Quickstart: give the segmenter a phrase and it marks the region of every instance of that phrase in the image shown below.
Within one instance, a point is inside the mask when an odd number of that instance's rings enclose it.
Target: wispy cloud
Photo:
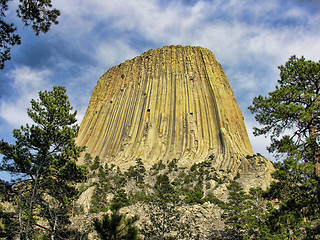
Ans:
[[[50,85],[49,77],[52,73],[48,70],[34,71],[27,66],[23,66],[13,70],[8,73],[8,78],[13,81],[13,87],[16,92],[16,94],[14,98],[9,99],[1,101],[0,106],[0,117],[13,127],[18,127],[25,124],[26,122],[30,122],[26,112],[27,108],[30,107],[30,99],[38,99],[38,91],[47,89]]]

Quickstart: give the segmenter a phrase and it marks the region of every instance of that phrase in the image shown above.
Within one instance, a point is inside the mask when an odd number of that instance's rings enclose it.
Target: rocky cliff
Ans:
[[[93,92],[89,106],[80,127],[77,143],[87,147],[87,152],[94,156],[99,156],[104,163],[111,162],[124,168],[133,164],[137,158],[141,158],[144,164],[148,166],[159,161],[169,161],[173,159],[178,159],[180,165],[189,166],[194,163],[202,161],[210,155],[215,155],[215,167],[235,174],[240,170],[248,169],[250,165],[245,157],[253,154],[244,123],[242,114],[238,106],[227,78],[221,66],[209,50],[199,47],[168,46],[159,49],[147,51],[140,56],[136,57],[110,69],[100,78]]]

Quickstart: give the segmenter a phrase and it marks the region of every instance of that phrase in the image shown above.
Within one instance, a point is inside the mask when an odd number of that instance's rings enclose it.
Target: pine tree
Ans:
[[[183,204],[179,197],[179,194],[171,183],[167,173],[164,174],[161,174],[156,177],[156,181],[154,187],[154,194],[151,198],[152,200],[147,204],[143,206],[145,214],[147,215],[150,221],[144,222],[141,230],[141,234],[144,235],[145,239],[194,239],[190,230],[188,223],[182,222],[181,217],[182,215],[178,208]]]
[[[222,217],[225,221],[226,227],[224,239],[273,239],[269,233],[267,225],[268,214],[269,214],[266,201],[262,197],[263,190],[260,188],[251,189],[249,193],[244,192],[243,189],[239,183],[234,180],[228,187],[229,193],[228,202],[220,205],[224,210]]]
[[[127,217],[123,214],[121,214],[117,211],[113,211],[111,215],[105,214],[101,220],[95,219],[94,222],[94,226],[101,240],[136,240],[140,239],[138,236],[138,231],[134,224],[137,220],[136,216],[131,218]]]
[[[15,181],[13,181],[13,189],[16,194],[15,203],[17,207],[19,223],[19,235],[20,239],[27,239],[34,238],[36,233],[46,229],[45,233],[52,239],[68,234],[66,226],[69,222],[69,215],[70,209],[77,194],[74,183],[85,179],[87,172],[85,167],[76,165],[76,159],[84,149],[75,145],[75,139],[79,127],[76,124],[76,111],[73,112],[64,87],[54,87],[52,91],[39,92],[39,100],[31,100],[31,108],[27,111],[29,117],[33,120],[34,124],[30,126],[29,124],[13,131],[13,135],[16,139],[15,144],[10,144],[2,140],[0,143],[0,152],[3,156],[3,161],[0,166],[1,171],[6,171],[16,176]],[[39,224],[45,219],[46,225]]]
[[[268,97],[259,96],[253,99],[253,103],[249,108],[255,115],[256,120],[263,126],[254,130],[255,135],[262,135],[269,134],[272,142],[268,150],[275,153],[279,157],[283,157],[283,161],[277,164],[277,170],[274,175],[275,181],[269,190],[267,195],[269,199],[279,201],[279,209],[274,210],[269,222],[271,231],[275,234],[282,238],[292,239],[296,238],[307,239],[313,239],[320,236],[320,152],[319,144],[320,138],[320,62],[307,61],[304,57],[299,58],[292,56],[286,64],[279,67],[280,71],[280,79],[274,91],[270,92]]]

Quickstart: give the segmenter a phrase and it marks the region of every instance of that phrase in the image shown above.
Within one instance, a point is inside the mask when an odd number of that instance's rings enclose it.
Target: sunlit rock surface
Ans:
[[[122,168],[126,168],[135,163],[135,159],[141,158],[145,165],[149,166],[160,160],[165,162],[174,159],[178,159],[181,166],[188,166],[204,160],[210,155],[214,155],[214,166],[218,169],[222,169],[234,175],[239,172],[250,169],[255,159],[247,160],[246,155],[253,155],[253,151],[247,135],[242,114],[238,106],[227,78],[221,66],[209,50],[199,47],[168,46],[158,49],[148,51],[139,56],[111,68],[100,78],[94,90],[86,113],[80,127],[77,143],[87,147],[86,151],[94,157],[99,156],[103,163],[114,163]]]

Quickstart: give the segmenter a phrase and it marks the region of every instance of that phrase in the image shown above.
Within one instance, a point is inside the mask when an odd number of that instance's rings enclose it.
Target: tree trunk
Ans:
[[[313,162],[315,166],[314,173],[315,171],[315,177],[316,175],[318,182],[320,179],[320,159],[319,148],[317,142],[317,136],[316,129],[314,125],[314,120],[312,120],[310,127],[310,135],[311,145],[313,157]]]
[[[55,235],[57,223],[57,216],[55,216],[54,224],[53,227],[51,236],[51,240],[54,240],[55,239]]]
[[[22,239],[23,233],[23,225],[22,218],[22,214],[21,203],[22,205],[21,200],[21,194],[19,197],[19,213],[18,218],[20,230],[19,233],[19,239]]]
[[[319,161],[315,163],[315,173],[319,180],[320,180],[320,162]]]
[[[34,201],[37,191],[39,177],[39,173],[38,170],[34,178],[34,183],[31,196],[29,202],[29,209],[27,215],[27,219],[28,219],[26,223],[25,231],[24,236],[25,234],[25,240],[28,240],[29,238],[29,231],[31,220],[32,222],[33,215]]]

